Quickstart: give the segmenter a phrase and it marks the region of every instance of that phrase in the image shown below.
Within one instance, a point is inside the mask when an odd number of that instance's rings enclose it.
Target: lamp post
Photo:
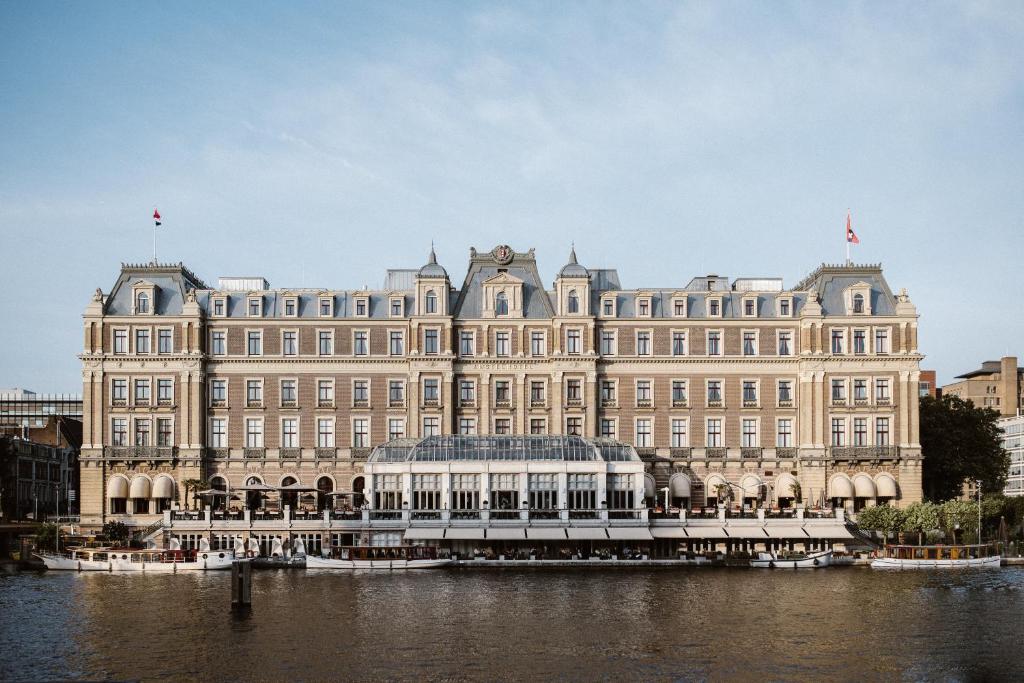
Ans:
[[[664,494],[665,503],[664,504],[664,512],[667,514],[669,510],[669,499],[670,487],[667,486],[660,489]]]

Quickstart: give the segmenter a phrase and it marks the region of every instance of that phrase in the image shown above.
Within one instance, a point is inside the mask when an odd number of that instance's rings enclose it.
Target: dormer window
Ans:
[[[615,298],[611,296],[607,296],[602,299],[602,316],[607,317],[615,317]]]
[[[722,303],[720,298],[708,298],[708,313],[709,317],[722,317]]]
[[[567,310],[569,314],[574,314],[579,312],[579,299],[577,295],[575,290],[571,290],[568,294],[567,303]]]
[[[495,316],[507,316],[509,312],[507,296],[504,292],[498,292],[495,298]]]
[[[781,298],[778,303],[779,309],[778,307],[780,317],[790,317],[792,314],[792,304],[791,299],[787,298]]]
[[[864,314],[864,298],[862,294],[858,293],[853,295],[852,301],[853,305],[853,314]]]
[[[756,317],[756,299],[752,298],[745,298],[743,301],[743,313],[744,317]]]
[[[321,297],[319,300],[319,315],[322,317],[331,317],[333,313],[333,300],[329,297]]]
[[[224,297],[215,297],[212,301],[212,315],[216,317],[223,317],[226,313],[226,301]]]
[[[638,317],[651,317],[651,299],[644,297],[637,299],[637,313]]]
[[[391,317],[402,317],[403,313],[403,300],[400,298],[392,298],[390,301],[390,313]]]
[[[673,315],[676,317],[686,317],[686,299],[682,297],[677,297],[672,300],[673,310]]]
[[[260,317],[262,314],[262,299],[258,297],[248,298],[248,317]]]
[[[368,317],[368,299],[365,297],[359,297],[355,299],[355,316],[360,317]]]
[[[428,290],[425,296],[425,313],[429,314],[436,313],[438,304],[437,300],[437,296],[434,290]]]
[[[146,314],[150,312],[150,300],[149,295],[145,292],[139,292],[136,296],[136,313],[141,314]]]
[[[847,315],[871,315],[871,304],[870,300],[871,284],[865,281],[861,281],[847,288],[844,293],[844,297]]]
[[[297,314],[297,299],[293,297],[289,297],[284,299],[284,315],[287,317],[295,317]]]

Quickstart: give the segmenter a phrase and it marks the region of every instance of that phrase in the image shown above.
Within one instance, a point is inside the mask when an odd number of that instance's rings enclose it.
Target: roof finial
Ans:
[[[571,251],[569,261],[570,264],[578,264],[577,257],[575,251],[574,244],[574,240],[571,244]]]
[[[434,243],[435,242],[431,241],[431,247],[429,259],[429,264],[437,264],[437,260],[434,248]]]

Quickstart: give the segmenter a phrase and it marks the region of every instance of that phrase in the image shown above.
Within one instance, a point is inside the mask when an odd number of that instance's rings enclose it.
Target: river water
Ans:
[[[605,569],[475,569],[361,573],[273,570],[254,571],[252,611],[247,617],[231,613],[229,572],[158,575],[54,572],[0,575],[0,680],[80,679],[101,680],[335,680],[422,679],[495,680],[519,679],[602,680],[640,679],[961,680],[1024,680],[1024,569],[889,573],[857,568],[799,571],[689,568]]]

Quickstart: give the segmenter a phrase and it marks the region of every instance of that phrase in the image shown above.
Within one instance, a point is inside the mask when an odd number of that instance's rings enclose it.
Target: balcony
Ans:
[[[318,408],[334,408],[334,401],[331,399],[319,399],[317,405]]]
[[[600,404],[602,408],[617,408],[617,400],[614,398],[602,398]]]
[[[573,408],[583,407],[583,399],[578,397],[574,398],[566,398],[566,407]]]
[[[779,398],[777,404],[779,408],[792,408],[794,404],[793,400],[789,398]]]
[[[476,403],[475,399],[460,399],[459,404],[459,408],[476,408]]]
[[[720,408],[724,407],[724,401],[721,399],[713,399],[709,398],[707,401],[707,408]]]
[[[758,403],[757,399],[744,398],[742,405],[745,408],[755,408],[759,407],[759,403]]]
[[[726,447],[707,447],[705,450],[705,455],[706,459],[726,459],[728,451]]]
[[[173,398],[158,398],[157,402],[157,406],[168,407],[173,405]]]
[[[127,405],[127,400],[124,398],[113,398],[111,401],[111,405],[115,407],[123,407]]]
[[[831,401],[831,405],[835,407],[840,406],[847,406],[847,401],[845,397],[837,397],[833,396]]]
[[[104,448],[104,457],[111,459],[138,460],[169,460],[177,457],[178,448],[173,446],[108,446]]]
[[[781,459],[795,459],[798,453],[798,449],[794,447],[776,447],[776,458]]]
[[[848,460],[864,460],[894,458],[898,456],[898,448],[894,446],[847,446],[843,447],[830,447],[830,456],[835,459]]]
[[[210,406],[214,408],[222,408],[227,407],[227,399],[211,399]]]
[[[230,454],[230,449],[221,447],[217,447],[215,448],[208,448],[206,451],[208,457],[212,459],[228,459]]]
[[[763,450],[761,447],[741,447],[740,452],[742,459],[762,459]]]
[[[368,447],[352,447],[350,451],[351,457],[354,460],[366,460],[370,454],[372,449]]]
[[[355,398],[352,402],[352,408],[369,408],[370,404],[369,399],[365,398]]]
[[[314,451],[315,458],[318,460],[332,460],[337,458],[337,449],[332,447],[317,447]]]
[[[440,402],[439,398],[424,398],[422,401],[422,407],[440,407]]]
[[[653,401],[650,399],[642,399],[638,398],[636,401],[636,408],[653,408]]]
[[[280,408],[297,408],[297,400],[282,400]]]
[[[656,458],[656,448],[650,447],[636,447],[635,450],[638,456],[643,460],[652,460]]]
[[[507,398],[496,398],[494,401],[494,407],[500,409],[509,409],[512,407],[512,403],[511,399]]]
[[[262,400],[254,399],[249,399],[246,403],[246,408],[262,408],[263,404]]]
[[[546,400],[542,398],[540,399],[531,399],[530,404],[530,408],[546,408]]]
[[[405,402],[404,398],[393,398],[389,399],[388,406],[390,408],[405,408]]]
[[[282,459],[291,459],[295,460],[301,458],[301,448],[293,447],[283,447],[279,449],[279,457]]]
[[[866,406],[870,405],[869,400],[865,397],[854,398],[854,406]]]
[[[688,447],[671,447],[670,450],[670,457],[674,459],[690,459],[692,455],[692,448]]]
[[[133,405],[139,407],[148,406],[152,403],[149,398],[144,398],[136,397]]]
[[[243,457],[246,459],[266,459],[266,449],[263,447],[247,447],[243,449]]]
[[[883,406],[887,406],[891,404],[891,399],[888,395],[884,397],[876,397],[875,401],[876,405]]]
[[[677,398],[672,400],[672,408],[686,408],[688,405],[688,400],[685,398]]]

